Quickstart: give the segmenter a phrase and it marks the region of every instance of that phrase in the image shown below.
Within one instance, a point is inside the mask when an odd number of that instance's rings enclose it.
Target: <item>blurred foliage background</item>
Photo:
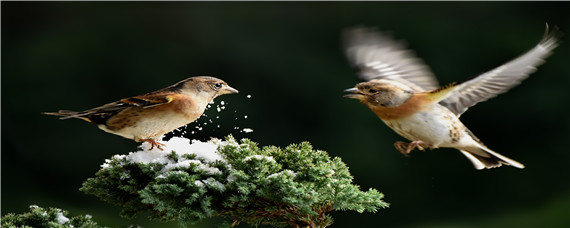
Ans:
[[[431,68],[442,84],[466,79],[496,67],[532,48],[542,37],[546,22],[560,27],[563,32],[570,33],[570,4],[566,2],[10,2],[2,1],[2,35],[1,102],[2,108],[2,185],[1,198],[2,214],[27,211],[30,204],[67,209],[72,215],[91,214],[97,223],[118,227],[136,223],[145,227],[176,227],[176,223],[168,224],[147,221],[145,217],[127,221],[118,216],[119,208],[77,191],[82,182],[91,177],[110,156],[136,150],[135,142],[104,132],[80,120],[63,121],[39,113],[61,109],[84,110],[123,98],[160,89],[191,76],[208,75],[219,77],[240,90],[240,94],[219,97],[214,107],[224,100],[226,109],[219,113],[213,107],[198,121],[203,130],[186,136],[197,139],[219,138],[231,133],[238,138],[248,137],[262,145],[284,146],[309,140],[316,148],[341,157],[363,189],[374,187],[384,193],[391,207],[375,213],[338,212],[333,214],[335,227],[570,227],[570,136],[570,54],[568,42],[564,42],[539,70],[519,86],[496,98],[473,107],[461,117],[463,122],[492,149],[525,164],[527,168],[521,170],[510,167],[478,171],[457,150],[445,149],[412,153],[408,159],[394,149],[393,142],[403,139],[385,125],[368,109],[354,100],[342,98],[343,90],[357,83],[354,71],[347,63],[340,45],[340,32],[347,27],[365,25],[393,32],[396,38],[405,40]],[[210,220],[194,225],[198,227],[212,227],[220,221]],[[240,131],[244,126],[255,130],[247,135]],[[187,131],[195,130],[196,124],[190,124]],[[209,119],[216,124],[204,125]]]

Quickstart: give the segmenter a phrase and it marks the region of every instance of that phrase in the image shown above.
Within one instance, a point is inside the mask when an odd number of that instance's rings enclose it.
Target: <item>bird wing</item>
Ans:
[[[90,119],[97,118],[106,120],[115,114],[127,108],[132,107],[136,107],[147,108],[169,103],[174,99],[172,96],[162,93],[150,93],[146,94],[123,99],[115,102],[109,103],[99,107],[84,111],[79,112],[75,112],[71,111],[61,110],[57,113],[46,113],[48,114],[64,116],[61,119],[88,117]]]
[[[160,93],[154,93],[143,95],[122,99],[119,102],[129,106],[134,106],[138,107],[147,108],[163,104],[169,103],[174,99],[173,97],[166,94]]]
[[[524,54],[514,59],[509,62],[490,71],[482,74],[472,79],[457,85],[454,88],[440,103],[459,116],[470,107],[478,103],[489,99],[507,91],[520,83],[536,70],[536,67],[545,62],[545,58],[551,54],[553,49],[558,46],[558,39],[562,34],[555,28],[550,34],[547,26],[546,31],[542,40],[533,48]]]
[[[403,42],[394,40],[388,35],[380,32],[372,28],[358,27],[347,30],[343,33],[343,39],[347,57],[351,65],[359,70],[359,78],[365,81],[369,81],[373,79],[388,79],[398,81],[408,86],[416,92],[421,92],[438,88],[438,83],[435,77],[427,65],[420,59],[416,57],[412,50],[407,50]]]

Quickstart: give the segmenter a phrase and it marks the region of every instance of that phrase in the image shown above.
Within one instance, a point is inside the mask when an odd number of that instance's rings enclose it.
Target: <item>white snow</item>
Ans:
[[[58,211],[57,215],[56,213],[56,219],[59,224],[64,224],[70,221],[70,219],[64,216],[62,212],[61,211]]]
[[[228,174],[227,180],[228,182],[232,182],[236,180],[236,179],[235,175],[231,174],[229,176]]]
[[[253,129],[249,128],[245,128],[241,130],[241,131],[245,133],[249,133],[253,132]]]
[[[116,155],[111,159],[106,159],[104,164],[100,166],[103,168],[110,168],[112,160],[124,161],[128,163],[141,163],[145,164],[152,163],[159,163],[165,165],[160,171],[156,178],[165,178],[170,173],[186,173],[186,171],[174,169],[187,169],[193,164],[197,165],[197,168],[204,171],[208,175],[213,175],[222,174],[221,170],[215,167],[211,167],[209,163],[220,161],[225,163],[225,160],[217,150],[219,146],[228,145],[231,143],[217,139],[206,142],[177,137],[173,137],[168,141],[160,141],[166,146],[162,146],[163,151],[156,148],[150,149],[150,143],[143,143],[140,151],[131,152],[127,155]],[[196,185],[199,182],[208,186],[214,186],[223,189],[223,184],[213,179],[208,181],[204,180],[195,182]],[[173,150],[178,156],[177,163],[168,157]],[[125,173],[120,176],[121,179],[127,179],[131,177],[128,173]],[[187,159],[186,154],[194,155],[195,159]],[[231,168],[229,164],[226,165]]]
[[[206,142],[177,137],[173,137],[167,141],[159,141],[165,145],[161,147],[163,150],[156,148],[151,149],[149,143],[143,143],[140,150],[135,152],[131,152],[127,155],[115,155],[111,159],[107,159],[101,167],[105,169],[118,164],[133,163],[141,163],[145,164],[154,163],[159,163],[164,165],[162,169],[157,174],[156,178],[165,178],[170,174],[178,173],[183,174],[187,173],[186,169],[194,166],[203,171],[207,175],[218,175],[222,173],[221,169],[210,166],[214,162],[223,162],[231,171],[231,165],[227,163],[223,156],[217,151],[219,147],[231,145],[234,146],[245,146],[235,142],[214,139]],[[204,180],[194,180],[196,186],[225,190],[224,184],[211,177]],[[261,160],[275,161],[273,157],[258,155],[254,155],[245,158],[246,161],[253,158]],[[229,182],[234,181],[237,177],[230,175],[225,179]],[[173,151],[177,156],[177,162],[169,158]],[[126,173],[121,175],[121,179],[126,179],[131,177]],[[193,155],[194,159],[188,159],[187,155]]]
[[[185,168],[189,168],[190,166],[190,164],[201,164],[201,162],[196,160],[183,160],[185,161],[180,161],[177,163],[170,163],[164,166],[162,170],[160,171],[165,172],[166,172],[176,168],[181,168],[179,167]]]
[[[202,142],[197,140],[193,140],[189,148],[189,152],[193,154],[196,154],[196,157],[199,158],[203,159],[208,162],[221,161],[225,161],[222,157],[217,151],[219,140],[218,143],[214,142]],[[182,139],[184,138],[180,138],[178,139]]]
[[[126,155],[128,161],[133,162],[138,162],[147,164],[150,163],[156,163],[167,164],[171,161],[165,156],[170,154],[170,151],[175,151],[180,156],[187,154],[195,154],[197,158],[202,159],[207,162],[211,162],[219,160],[224,161],[221,155],[217,151],[218,145],[214,142],[202,142],[194,139],[191,144],[188,138],[173,137],[168,141],[160,141],[166,145],[161,148],[164,150],[160,150],[156,147],[150,150],[150,144],[146,142],[142,144],[142,151],[132,152]],[[121,155],[117,155],[113,158],[122,159]],[[102,166],[108,167],[107,163]],[[105,161],[109,163],[109,160]]]
[[[211,175],[220,174],[221,172],[218,168],[212,167],[208,166],[210,165],[205,164],[201,164],[199,167],[199,169],[204,170],[207,174]]]
[[[293,171],[286,169],[285,170],[275,173],[272,174],[267,177],[268,178],[277,177],[275,176],[284,175],[286,173],[294,177],[296,176],[296,173]]]
[[[192,164],[197,164],[200,170],[204,170],[207,174],[212,175],[218,174],[222,172],[218,168],[212,167],[206,164],[204,164],[199,160],[182,160],[177,163],[170,163],[165,166],[161,171],[161,172],[165,173],[173,169],[182,167],[183,168],[189,168],[191,163]]]
[[[270,156],[257,155],[253,155],[251,156],[247,156],[245,159],[244,157],[244,161],[248,161],[252,159],[253,158],[257,159],[258,160],[266,160],[270,161],[275,162],[274,158]]]
[[[221,183],[213,178],[209,177],[211,178],[205,179],[207,180],[202,180],[203,183],[210,187],[219,189],[223,191],[225,188],[225,186]]]
[[[147,143],[143,143],[142,145],[143,151],[136,152],[132,152],[127,155],[127,160],[134,163],[142,163],[146,164],[151,163],[158,163],[165,164],[169,162],[169,159],[165,156],[165,152],[161,151],[157,148],[152,148],[154,149],[150,150],[149,151],[150,147],[145,147],[149,144]]]

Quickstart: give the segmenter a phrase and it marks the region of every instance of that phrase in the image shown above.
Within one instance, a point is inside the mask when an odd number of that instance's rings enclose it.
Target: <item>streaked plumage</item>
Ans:
[[[149,142],[153,147],[156,146],[160,149],[161,144],[157,142],[163,135],[178,128],[194,121],[202,115],[208,104],[210,102],[219,95],[226,94],[237,93],[238,91],[234,89],[221,80],[213,77],[205,76],[199,76],[186,79],[166,88],[153,92],[120,100],[115,102],[109,103],[99,107],[80,112],[61,110],[55,113],[48,112],[43,114],[61,116],[61,119],[78,118],[97,125],[101,129],[107,132],[122,136],[140,142]]]
[[[452,84],[439,88],[437,81],[427,66],[400,42],[394,40],[387,35],[370,28],[357,28],[345,31],[344,36],[347,57],[350,63],[359,70],[359,77],[365,81],[346,91],[351,93],[344,97],[357,99],[368,106],[379,118],[400,135],[412,141],[411,143],[396,142],[395,147],[406,156],[416,147],[421,150],[428,148],[448,147],[460,150],[473,164],[478,169],[497,167],[505,164],[524,169],[524,165],[497,153],[489,149],[457,118],[470,107],[504,92],[519,84],[537,69],[558,45],[558,38],[561,34],[556,30],[549,33],[548,26],[542,40],[532,49],[514,60],[465,82]]]

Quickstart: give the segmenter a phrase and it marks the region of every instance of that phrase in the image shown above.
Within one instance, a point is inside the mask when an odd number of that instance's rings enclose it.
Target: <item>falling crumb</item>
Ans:
[[[244,128],[243,130],[242,128],[242,132],[247,133],[249,133],[253,132],[253,129],[248,128]]]
[[[223,105],[226,103],[223,101],[221,101],[220,104]]]
[[[249,117],[246,115],[243,117],[246,119]]]
[[[251,98],[251,95],[247,95],[246,98],[249,98],[247,99]]]

